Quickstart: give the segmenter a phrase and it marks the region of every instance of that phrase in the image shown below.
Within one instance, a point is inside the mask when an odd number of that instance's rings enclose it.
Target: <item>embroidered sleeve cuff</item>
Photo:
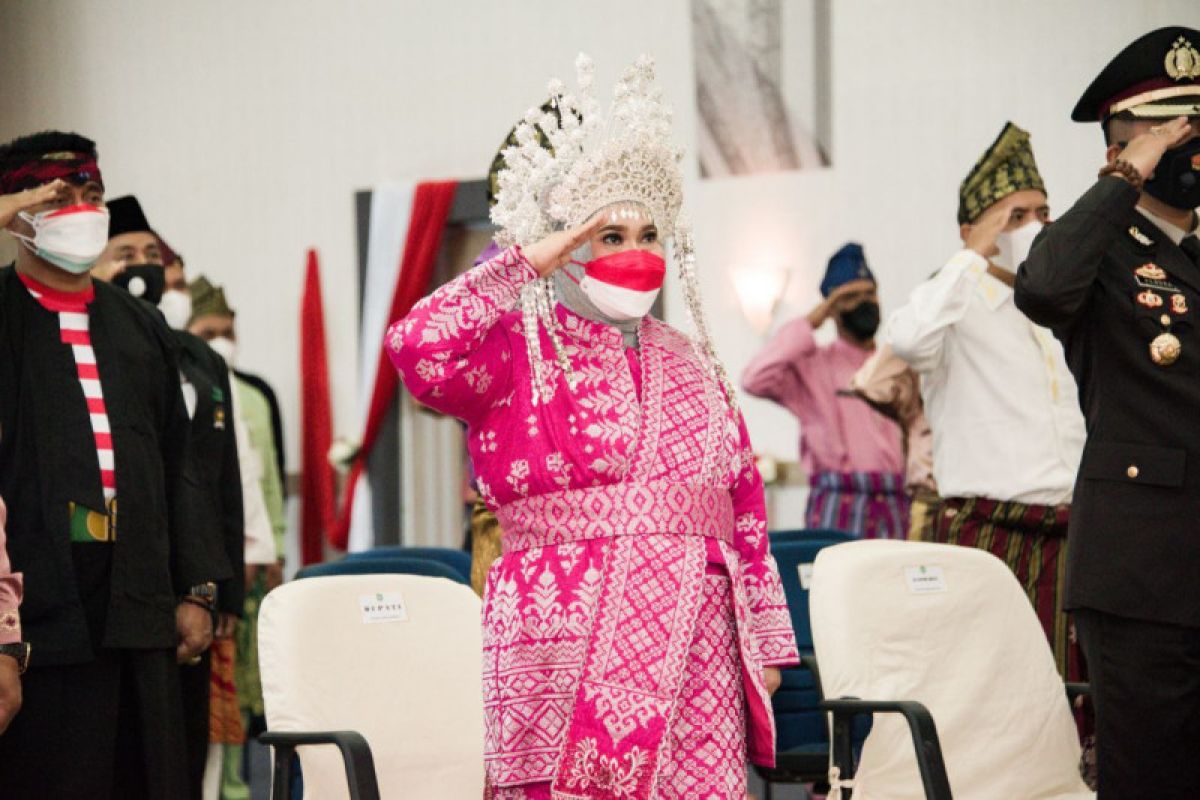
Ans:
[[[942,270],[953,270],[958,273],[973,286],[978,283],[987,270],[989,261],[972,249],[962,249],[953,255]]]
[[[790,628],[786,631],[774,632],[765,636],[759,635],[755,637],[755,641],[760,661],[763,667],[789,667],[800,664],[799,654],[794,634]]]
[[[22,641],[22,634],[19,614],[16,609],[0,609],[0,644],[7,644],[16,643]]]
[[[514,246],[503,251],[494,258],[466,273],[474,278],[471,283],[473,289],[486,295],[501,308],[507,309],[515,306],[523,288],[538,277],[536,270],[528,262],[519,246]]]

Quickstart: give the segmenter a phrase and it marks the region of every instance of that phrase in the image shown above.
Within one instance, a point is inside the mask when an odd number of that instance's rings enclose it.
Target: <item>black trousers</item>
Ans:
[[[1095,712],[1098,779],[1098,800],[1193,800],[1200,796],[1200,629],[1125,618],[1089,609],[1076,609],[1073,614],[1088,666]]]
[[[177,667],[173,650],[102,650],[96,660],[86,664],[63,666],[32,666],[22,678],[23,706],[4,735],[0,736],[0,797],[9,800],[176,800],[187,797],[185,754]]]
[[[203,794],[202,789],[209,747],[211,652],[206,650],[202,655],[200,663],[193,666],[184,665],[179,668],[184,730],[187,751],[188,797],[192,800],[201,800]]]

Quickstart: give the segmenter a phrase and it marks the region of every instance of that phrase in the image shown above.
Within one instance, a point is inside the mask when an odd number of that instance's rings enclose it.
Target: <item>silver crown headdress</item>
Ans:
[[[568,92],[560,79],[549,82],[552,113],[536,108],[529,110],[514,132],[517,144],[502,151],[506,167],[497,176],[498,192],[490,217],[498,229],[495,240],[502,246],[533,244],[556,230],[582,225],[598,211],[617,204],[640,206],[656,224],[660,241],[674,240],[674,250],[690,318],[696,334],[692,344],[724,390],[731,406],[737,412],[734,389],[712,346],[701,306],[690,230],[681,222],[682,178],[679,166],[683,152],[671,139],[672,112],[655,84],[654,60],[644,54],[625,70],[615,87],[610,112],[605,116],[593,92],[594,64],[583,53],[576,59],[577,92]],[[546,329],[555,351],[555,358],[571,389],[578,383],[558,331],[553,285],[548,279],[537,279],[521,293],[524,329],[533,375],[533,404],[550,400],[555,390],[541,357],[539,323]]]

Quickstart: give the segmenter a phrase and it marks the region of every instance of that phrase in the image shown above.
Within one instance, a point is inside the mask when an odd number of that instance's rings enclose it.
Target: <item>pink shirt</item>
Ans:
[[[897,424],[874,410],[851,392],[852,378],[873,352],[852,345],[839,338],[828,346],[819,346],[813,337],[813,330],[806,318],[801,317],[783,326],[746,368],[742,376],[743,387],[748,394],[777,402],[800,420],[800,458],[802,466],[811,475],[821,472],[871,472],[904,473],[905,465],[901,430]]]
[[[5,533],[6,511],[4,503],[0,499],[0,644],[10,644],[22,641],[18,608],[21,602],[23,585],[21,573],[12,573],[6,547],[6,537]]]

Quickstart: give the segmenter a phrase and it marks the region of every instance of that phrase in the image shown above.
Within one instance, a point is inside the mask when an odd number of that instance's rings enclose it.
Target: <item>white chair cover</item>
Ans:
[[[259,627],[260,662],[268,730],[277,731],[355,730],[363,735],[371,747],[382,797],[421,800],[482,797],[483,787],[483,708],[480,685],[481,665],[480,601],[468,587],[440,578],[392,574],[317,577],[299,580],[275,589],[262,602]],[[306,798],[347,798],[343,762],[334,746],[300,747]]]
[[[823,549],[815,561],[810,601],[813,636],[826,698],[850,696],[868,700],[916,700],[927,706],[935,721],[953,794],[958,800],[1093,798],[1078,774],[1080,749],[1073,717],[1044,632],[1022,588],[1004,563],[987,552],[966,547],[902,541],[871,540],[847,543]],[[910,731],[902,715],[876,714],[853,784],[855,800],[924,798]]]

